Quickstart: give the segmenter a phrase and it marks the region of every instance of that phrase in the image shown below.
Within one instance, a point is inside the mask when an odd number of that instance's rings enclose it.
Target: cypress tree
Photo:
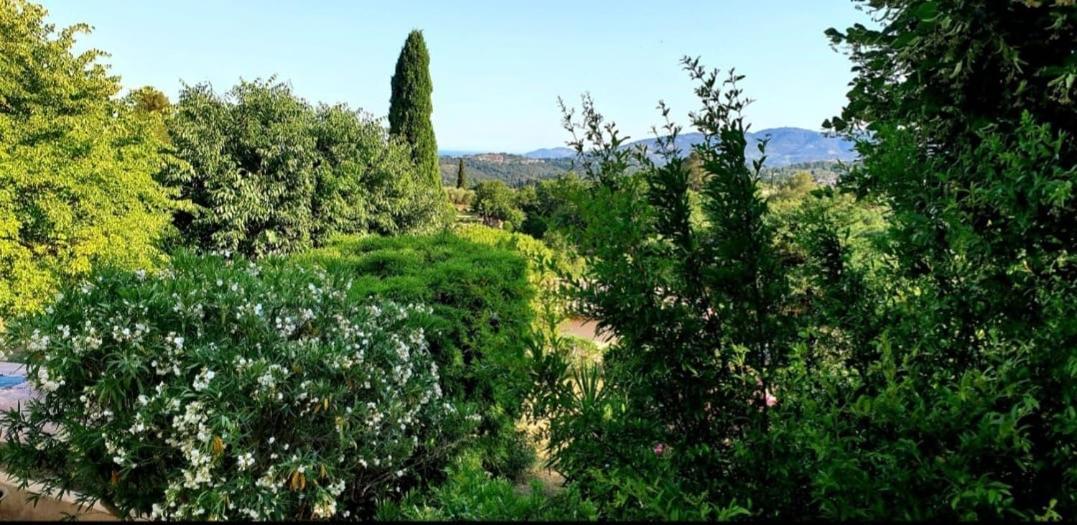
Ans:
[[[399,56],[391,83],[391,95],[389,115],[390,133],[404,138],[412,148],[412,157],[421,177],[424,177],[433,184],[440,186],[441,180],[435,137],[431,121],[432,105],[432,82],[429,71],[429,55],[421,31],[413,30],[408,36]]]
[[[458,171],[457,176],[456,187],[463,190],[466,186],[466,176],[463,158],[459,158]]]

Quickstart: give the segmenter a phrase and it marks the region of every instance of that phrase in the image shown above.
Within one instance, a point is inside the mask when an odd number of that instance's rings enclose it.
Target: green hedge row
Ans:
[[[324,247],[293,256],[292,260],[298,264],[324,268],[330,274],[350,281],[349,296],[356,301],[378,298],[403,303],[421,303],[430,307],[430,314],[418,317],[441,372],[442,385],[446,395],[460,403],[471,404],[483,417],[478,445],[484,449],[485,466],[495,473],[514,476],[527,467],[534,458],[515,427],[531,385],[527,364],[528,339],[534,317],[532,306],[534,287],[529,284],[529,265],[524,256],[509,246],[473,241],[459,235],[447,232],[429,236],[369,237],[342,237]]]

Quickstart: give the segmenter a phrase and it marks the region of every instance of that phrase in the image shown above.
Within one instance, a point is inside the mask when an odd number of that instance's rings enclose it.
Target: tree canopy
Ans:
[[[154,132],[160,124],[160,115],[141,115],[129,104],[114,98],[120,88],[118,78],[109,74],[97,50],[75,53],[76,36],[89,28],[80,24],[59,30],[45,22],[46,11],[42,7],[20,0],[0,2],[0,318],[35,309],[49,298],[60,281],[86,274],[94,263],[109,263],[129,267],[152,267],[161,259],[160,242],[171,232],[170,213],[178,206],[173,193],[153,179],[162,162],[160,137]]]

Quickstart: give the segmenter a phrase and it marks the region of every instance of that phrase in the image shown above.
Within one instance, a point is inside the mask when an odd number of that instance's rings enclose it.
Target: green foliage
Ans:
[[[464,164],[463,158],[460,158],[458,164],[457,170],[456,187],[458,189],[467,189],[467,177]]]
[[[120,517],[143,515],[159,519],[299,519],[362,516],[373,510],[373,502],[413,483],[415,472],[453,447],[448,439],[467,430],[469,418],[446,409],[421,321],[429,309],[380,300],[354,301],[346,280],[270,258],[260,265],[176,254],[172,266],[158,273],[101,270],[82,283],[70,285],[48,311],[14,325],[4,345],[25,353],[29,380],[44,396],[27,402],[27,411],[10,410],[2,417],[7,441],[2,456],[5,470],[23,481],[44,471],[46,489],[78,490],[88,503],[100,499]]]
[[[168,123],[175,154],[181,161],[169,164],[162,174],[163,179],[181,188],[182,194],[198,206],[193,212],[177,214],[176,221],[188,242],[201,248],[257,256],[281,252],[292,252],[320,244],[337,234],[376,232],[389,234],[434,228],[445,222],[443,196],[416,177],[405,146],[389,138],[377,123],[342,106],[322,106],[316,109],[293,95],[288,85],[271,80],[240,83],[222,98],[206,84],[185,87]]]
[[[1077,91],[1077,62],[1073,58],[1073,42],[1077,41],[1077,8],[1071,0],[1016,0],[985,3],[977,0],[858,0],[881,21],[877,29],[857,24],[843,31],[832,28],[826,31],[833,44],[846,46],[857,69],[843,114],[823,124],[840,130],[865,126],[872,130],[900,122],[918,130],[937,155],[946,156],[958,153],[945,148],[963,143],[976,131],[993,124],[1006,132],[1015,130],[1024,112],[1030,113],[1036,121],[1059,129],[1074,129],[1074,95]]]
[[[871,123],[872,137],[860,145],[865,160],[842,175],[842,186],[855,189],[860,199],[815,184],[807,172],[762,188],[758,163],[747,168],[739,121],[740,94],[732,82],[726,95],[691,62],[705,107],[693,120],[712,138],[695,150],[703,176],[698,201],[693,197],[691,167],[660,140],[667,162],[657,167],[643,154],[623,150],[614,125],[605,123],[585,98],[582,131],[597,148],[581,156],[591,182],[573,239],[588,264],[576,292],[585,310],[619,337],[598,367],[557,361],[557,351],[536,360],[537,410],[552,417],[549,433],[553,463],[597,505],[602,517],[661,518],[728,501],[750,501],[758,516],[840,519],[1026,519],[1070,516],[1075,510],[1073,452],[1077,374],[1076,285],[1072,273],[1074,166],[1072,128],[1059,129],[1027,112],[1013,122],[1002,110],[995,126],[954,128],[947,111],[926,104],[910,115],[885,113],[909,101],[850,96],[862,119],[888,117]],[[1059,100],[1053,118],[1074,110]],[[867,61],[862,76],[881,74]]]
[[[152,177],[162,163],[160,138],[154,133],[160,116],[138,114],[129,104],[112,99],[119,89],[118,78],[108,75],[97,50],[75,54],[76,36],[89,28],[79,24],[59,31],[45,21],[46,11],[39,6],[21,0],[0,2],[0,321],[38,309],[46,298],[51,297],[61,282],[83,276],[96,264],[116,264],[128,267],[150,267],[163,260],[159,246],[171,231],[169,216],[177,206],[173,193],[159,185]]]
[[[471,204],[471,212],[478,216],[488,226],[504,227],[511,230],[516,225],[520,224],[523,220],[523,214],[516,206],[515,196],[510,188],[500,181],[481,181],[473,187],[474,197]]]
[[[429,521],[497,520],[548,521],[592,521],[596,519],[595,508],[589,502],[581,500],[579,494],[570,490],[552,496],[544,494],[538,482],[534,481],[527,492],[521,493],[506,480],[494,477],[482,468],[482,462],[477,453],[470,453],[460,457],[448,470],[445,483],[428,492],[412,491],[400,502],[387,502],[379,506],[377,519],[392,521],[412,520]]]
[[[781,266],[772,244],[772,229],[765,220],[767,207],[758,189],[761,160],[750,167],[746,164],[744,130],[740,112],[745,104],[733,74],[724,83],[686,58],[685,66],[700,86],[697,90],[705,108],[692,121],[705,138],[695,151],[705,175],[699,203],[706,223],[693,221],[690,192],[691,171],[674,146],[680,128],[668,123],[658,145],[665,162],[657,166],[644,151],[625,150],[614,125],[606,123],[585,98],[582,124],[577,126],[568,112],[565,127],[574,133],[582,128],[583,138],[574,141],[591,185],[578,211],[583,227],[573,233],[573,241],[588,262],[576,292],[584,312],[617,334],[619,340],[605,352],[603,367],[575,370],[541,405],[551,410],[550,439],[554,463],[569,479],[583,483],[588,495],[597,495],[610,488],[610,481],[596,475],[597,464],[627,474],[658,444],[683,452],[671,457],[667,479],[676,481],[672,497],[665,488],[643,494],[628,480],[617,485],[637,498],[689,502],[692,494],[709,493],[711,498],[730,501],[753,488],[752,477],[766,478],[761,464],[735,465],[731,442],[767,431],[772,377],[788,348],[790,332],[780,313],[787,290]],[[638,478],[648,484],[657,472],[641,469]],[[585,140],[596,146],[584,155]]]
[[[534,315],[531,304],[534,294],[526,259],[510,248],[477,243],[449,232],[432,236],[403,236],[384,238],[341,239],[323,248],[294,256],[295,262],[324,268],[331,274],[351,281],[349,296],[356,300],[379,298],[405,303],[429,304],[433,312],[421,320],[431,351],[441,370],[442,386],[447,396],[457,402],[472,405],[483,416],[476,442],[484,449],[485,467],[501,475],[515,476],[525,463],[528,444],[519,438],[515,425],[522,412],[522,404],[531,388],[526,346]]]
[[[483,154],[471,155],[456,158],[440,157],[440,166],[443,184],[453,184],[461,160],[465,164],[469,184],[485,180],[498,180],[514,188],[519,188],[539,181],[558,177],[564,175],[573,169],[573,158],[536,159],[524,156],[504,153],[487,153]]]
[[[586,183],[572,172],[556,179],[540,182],[533,186],[534,197],[519,204],[526,217],[520,227],[522,232],[539,239],[546,238],[547,232],[575,228],[580,225],[577,200],[584,194]]]
[[[125,97],[129,99],[136,110],[148,113],[155,113],[168,114],[171,109],[171,103],[166,95],[159,90],[151,86],[144,86],[127,93],[129,94]]]
[[[397,60],[395,72],[391,81],[392,94],[390,100],[389,121],[391,134],[402,138],[411,148],[412,159],[418,171],[420,180],[438,187],[442,184],[438,160],[436,140],[431,120],[432,110],[432,82],[429,70],[429,54],[421,31],[413,30],[408,36]]]
[[[467,189],[462,189],[454,187],[447,187],[445,191],[450,203],[456,206],[466,207],[469,208],[474,198],[475,194],[473,190]]]
[[[994,2],[875,2],[884,26],[878,31],[855,27],[843,33],[829,31],[835,43],[848,43],[858,72],[843,115],[829,123],[839,128],[868,128],[873,137],[858,144],[865,161],[842,177],[842,185],[892,211],[881,247],[885,270],[869,274],[857,268],[835,229],[820,228],[804,240],[820,262],[818,323],[847,343],[824,361],[818,347],[805,350],[799,359],[804,372],[793,390],[807,393],[788,405],[790,417],[778,435],[792,437],[781,445],[793,456],[812,449],[817,458],[801,474],[824,516],[977,519],[1028,519],[1049,513],[1071,517],[1077,510],[1073,443],[1077,333],[1072,322],[1077,294],[1072,273],[1074,236],[1072,187],[1077,177],[1073,136],[1077,113],[1072,103],[1074,67],[1066,42],[1074,41],[1075,9],[1071,2]]]

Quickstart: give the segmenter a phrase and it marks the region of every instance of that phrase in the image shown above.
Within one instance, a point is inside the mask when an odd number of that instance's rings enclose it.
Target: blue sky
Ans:
[[[848,59],[830,49],[823,30],[868,21],[867,15],[855,9],[851,0],[680,0],[670,4],[654,1],[495,1],[491,0],[413,1],[203,1],[45,0],[52,21],[60,25],[86,21],[95,29],[82,43],[109,52],[113,72],[120,75],[126,88],[152,84],[174,98],[183,84],[210,81],[218,91],[226,91],[240,78],[251,79],[275,74],[291,83],[296,93],[312,102],[344,102],[380,117],[387,114],[390,79],[400,47],[411,28],[422,29],[431,53],[435,129],[440,149],[519,152],[563,145],[568,136],[561,128],[556,97],[575,103],[582,92],[591,92],[600,110],[634,138],[650,137],[650,126],[660,121],[654,108],[659,98],[669,103],[684,123],[688,111],[696,108],[691,83],[677,62],[683,54],[702,56],[705,64],[725,69],[732,66],[748,76],[743,85],[756,101],[746,113],[755,130],[786,125],[817,129],[822,120],[840,111],[850,76]]]

